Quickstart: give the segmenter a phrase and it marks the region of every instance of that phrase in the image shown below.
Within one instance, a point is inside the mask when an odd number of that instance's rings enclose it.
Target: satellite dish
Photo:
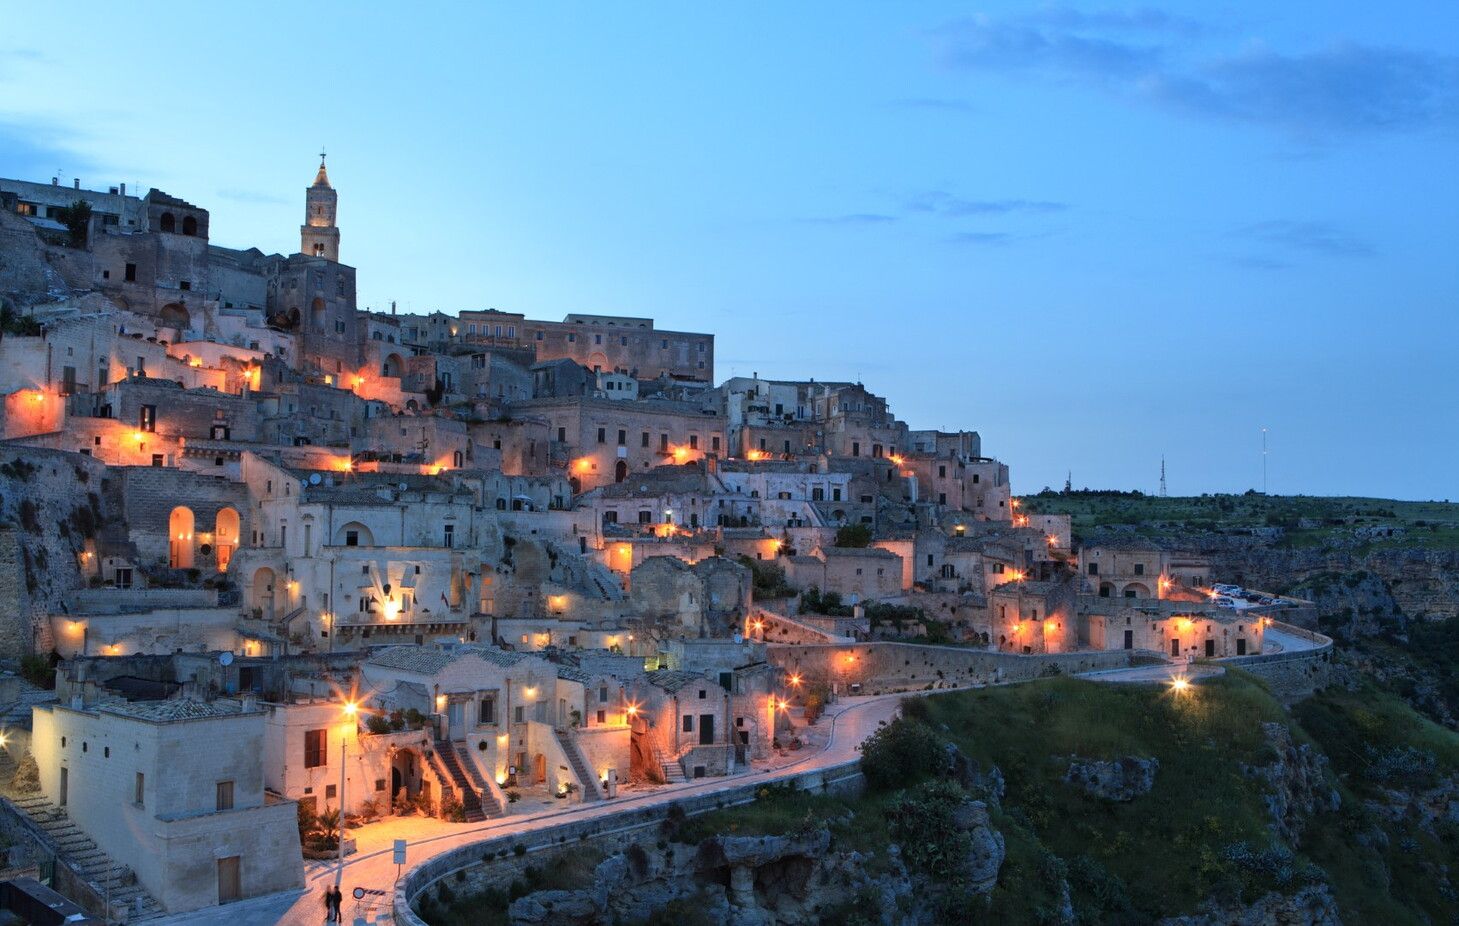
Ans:
[[[321,474],[317,473],[311,473],[308,480],[311,485],[319,485],[322,480]]]
[[[218,660],[220,664],[225,667],[231,665],[234,661],[234,654],[229,651],[224,651],[219,654]]]

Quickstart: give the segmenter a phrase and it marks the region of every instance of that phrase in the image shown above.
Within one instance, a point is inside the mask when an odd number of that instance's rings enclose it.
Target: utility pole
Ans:
[[[1262,426],[1261,430],[1262,440],[1262,474],[1263,478],[1262,485],[1262,491],[1263,495],[1267,494],[1268,485],[1267,474],[1267,458],[1268,454],[1267,441],[1268,428]]]
[[[1167,491],[1166,472],[1165,459],[1162,455],[1160,475],[1159,497],[1163,498],[1167,497]]]

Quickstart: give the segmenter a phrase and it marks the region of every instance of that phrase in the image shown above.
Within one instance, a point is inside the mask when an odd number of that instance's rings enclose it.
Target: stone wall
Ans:
[[[1094,651],[1026,656],[967,648],[888,642],[796,646],[768,645],[767,660],[788,672],[799,673],[806,681],[833,684],[839,693],[874,694],[1025,680],[1046,676],[1126,667],[1143,655],[1138,651]]]
[[[657,841],[659,828],[673,806],[691,816],[754,801],[759,790],[771,782],[814,793],[854,793],[863,786],[858,760],[823,769],[755,776],[742,784],[668,804],[633,807],[634,798],[609,801],[606,806],[622,809],[615,813],[576,820],[523,833],[490,836],[442,854],[409,870],[396,886],[393,901],[394,921],[401,926],[429,926],[416,913],[411,905],[438,882],[451,875],[451,890],[462,895],[510,884],[528,864],[541,864],[543,855],[571,845],[591,844],[609,853],[620,851],[636,841]],[[459,871],[466,875],[459,881],[453,876]]]
[[[1221,660],[1220,664],[1251,673],[1264,681],[1279,700],[1289,704],[1303,699],[1329,684],[1331,676],[1333,641],[1324,635],[1290,624],[1273,622],[1272,629],[1318,644],[1311,649],[1233,658]]]

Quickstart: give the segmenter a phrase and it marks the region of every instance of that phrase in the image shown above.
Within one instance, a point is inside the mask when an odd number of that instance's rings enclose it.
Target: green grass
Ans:
[[[1320,548],[1341,540],[1351,542],[1354,528],[1378,526],[1402,527],[1406,532],[1402,538],[1371,540],[1362,549],[1415,548],[1439,550],[1459,550],[1459,504],[1442,501],[1405,501],[1356,497],[1267,496],[1226,494],[1162,498],[1155,496],[1076,492],[1068,494],[1050,492],[1023,497],[1028,513],[1071,515],[1074,533],[1083,536],[1099,528],[1117,526],[1136,528],[1136,534],[1153,535],[1174,529],[1191,531],[1281,526],[1286,530],[1280,545],[1293,548]]]
[[[601,849],[590,845],[558,850],[533,863],[505,890],[496,889],[477,892],[460,893],[460,883],[447,877],[426,893],[418,904],[421,917],[432,926],[505,926],[509,922],[507,910],[512,901],[527,894],[543,890],[575,890],[592,885],[595,868],[605,857]]]
[[[983,768],[996,764],[1008,783],[1002,806],[990,810],[1008,852],[998,884],[989,896],[966,906],[966,920],[973,923],[1032,924],[1048,922],[1057,906],[1056,885],[1066,877],[1080,922],[1140,924],[1196,910],[1208,897],[1250,902],[1270,890],[1290,892],[1311,881],[1327,881],[1347,922],[1409,924],[1451,922],[1459,903],[1444,896],[1440,865],[1459,873],[1459,827],[1444,825],[1432,836],[1409,820],[1397,824],[1373,819],[1363,804],[1389,786],[1422,788],[1459,771],[1459,737],[1414,712],[1400,698],[1366,685],[1355,691],[1331,688],[1287,712],[1256,679],[1236,671],[1176,695],[1163,687],[1103,685],[1062,677],[1024,685],[936,695],[909,702],[909,714],[929,724]],[[851,800],[768,789],[759,801],[688,821],[686,839],[722,833],[775,834],[795,832],[809,821],[826,821],[833,831],[833,849],[855,848],[874,857],[887,841],[887,812],[901,792],[873,793]],[[1264,721],[1285,724],[1296,742],[1320,749],[1331,758],[1331,785],[1343,796],[1341,810],[1311,816],[1301,845],[1285,846],[1270,830],[1263,786],[1242,773],[1242,765],[1264,765],[1276,758],[1260,726]],[[1101,801],[1062,781],[1069,755],[1097,758],[1156,757],[1161,763],[1151,792],[1124,804]],[[1372,757],[1392,752],[1433,757],[1431,771],[1382,782],[1373,780]],[[1243,844],[1253,853],[1289,859],[1284,865],[1233,861],[1233,848]],[[1370,836],[1376,831],[1389,835],[1386,847]],[[864,901],[847,897],[848,911]]]

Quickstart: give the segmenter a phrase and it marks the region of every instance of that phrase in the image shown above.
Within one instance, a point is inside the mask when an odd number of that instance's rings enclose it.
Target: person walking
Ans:
[[[330,923],[335,921],[334,908],[334,897],[332,888],[327,888],[324,895],[323,900],[326,911],[326,922]]]
[[[338,923],[342,922],[342,903],[343,897],[341,889],[339,885],[335,885],[332,889],[331,893],[334,921]]]

